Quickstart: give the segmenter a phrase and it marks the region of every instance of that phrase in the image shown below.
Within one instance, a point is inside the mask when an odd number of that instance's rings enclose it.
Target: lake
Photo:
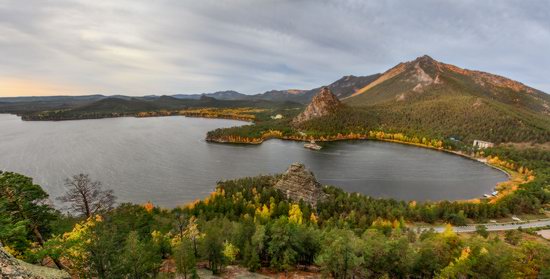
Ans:
[[[301,162],[314,172],[321,183],[334,185],[351,192],[358,192],[377,197],[388,197],[406,200],[450,200],[476,198],[492,191],[496,183],[508,179],[505,174],[481,163],[451,154],[412,146],[376,141],[355,141],[324,143],[322,151],[314,151],[303,148],[303,143],[278,140],[270,140],[260,145],[236,145],[207,143],[204,139],[206,132],[215,128],[243,125],[240,121],[213,119],[189,118],[181,116],[146,118],[120,118],[51,122],[25,122],[15,115],[0,114],[0,169],[24,174],[31,177],[54,198],[64,193],[64,179],[77,173],[88,173],[95,180],[101,181],[105,187],[114,190],[119,202],[143,203],[149,201],[165,207],[174,207],[205,196],[215,188],[216,180],[283,172],[293,162]]]

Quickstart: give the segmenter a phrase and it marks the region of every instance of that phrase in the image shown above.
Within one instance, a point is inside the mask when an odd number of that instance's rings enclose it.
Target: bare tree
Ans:
[[[99,212],[105,210],[109,210],[113,208],[116,198],[113,193],[113,190],[103,190],[100,182],[91,180],[88,174],[80,174],[72,176],[72,179],[68,178],[64,181],[68,191],[62,196],[57,198],[59,200],[66,203],[70,203],[70,209],[87,217],[90,217]]]

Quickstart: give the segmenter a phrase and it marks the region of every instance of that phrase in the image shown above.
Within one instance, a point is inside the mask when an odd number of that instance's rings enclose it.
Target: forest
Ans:
[[[470,113],[473,100],[463,97],[467,100],[444,99],[421,103],[413,106],[400,106],[384,104],[366,107],[344,106],[333,114],[307,121],[299,125],[292,125],[291,119],[297,111],[284,111],[288,116],[281,120],[267,120],[257,119],[254,124],[236,127],[217,129],[208,133],[207,138],[213,141],[248,143],[266,139],[263,135],[269,131],[281,131],[281,138],[303,140],[315,139],[319,141],[356,138],[348,134],[363,135],[367,138],[370,131],[382,131],[386,133],[400,133],[411,137],[435,139],[448,142],[447,146],[454,143],[449,142],[451,138],[463,145],[470,145],[474,139],[482,139],[496,143],[519,142],[547,142],[550,137],[550,126],[547,120],[543,119],[539,116],[526,113],[520,114],[522,118],[518,120],[512,112],[500,113],[499,110],[482,107]],[[528,123],[531,125],[524,125],[520,123]]]
[[[547,241],[532,236],[529,230],[508,231],[504,234],[489,233],[481,226],[475,234],[456,234],[449,228],[443,233],[415,230],[415,224],[431,223],[459,225],[517,214],[538,214],[549,207],[550,152],[532,149],[522,150],[501,147],[484,150],[489,155],[532,170],[536,178],[508,196],[495,202],[419,202],[372,198],[359,194],[347,193],[334,186],[325,186],[323,190],[327,196],[314,207],[301,201],[292,201],[273,186],[280,176],[259,176],[219,182],[215,191],[203,199],[172,209],[160,208],[151,203],[141,205],[125,203],[117,204],[115,194],[87,175],[76,175],[66,180],[67,192],[57,200],[68,206],[69,214],[53,207],[46,192],[30,178],[16,173],[4,172],[0,173],[0,240],[5,250],[19,258],[32,263],[45,263],[62,268],[79,278],[170,278],[177,275],[186,278],[197,278],[199,270],[206,268],[215,274],[224,274],[227,265],[238,265],[255,272],[290,272],[298,270],[314,270],[325,276],[335,278],[543,278],[550,275],[550,246]]]

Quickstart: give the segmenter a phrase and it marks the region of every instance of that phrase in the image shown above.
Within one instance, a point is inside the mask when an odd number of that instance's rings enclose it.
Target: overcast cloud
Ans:
[[[0,0],[0,96],[59,94],[124,94],[129,95],[197,93],[231,89],[250,94],[276,89],[300,88],[307,89],[330,83],[344,75],[367,75],[384,71],[398,63],[427,54],[440,61],[471,69],[477,69],[509,77],[550,93],[550,1],[404,1],[241,0],[204,0],[196,1],[168,0]]]

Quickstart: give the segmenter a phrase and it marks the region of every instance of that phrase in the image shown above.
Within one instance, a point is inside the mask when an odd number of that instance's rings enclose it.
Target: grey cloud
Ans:
[[[231,89],[251,94],[273,89],[296,88],[310,88],[329,83],[344,75],[366,75],[383,71],[402,61],[428,54],[439,60],[463,67],[491,72],[515,79],[549,93],[550,59],[550,1],[452,1],[448,0],[394,1],[244,0],[225,1],[213,0],[192,1],[156,0],[87,1],[83,0],[0,0],[0,74],[11,77],[46,80],[79,85],[82,89],[78,94],[93,93],[120,93],[132,95],[204,92]]]

